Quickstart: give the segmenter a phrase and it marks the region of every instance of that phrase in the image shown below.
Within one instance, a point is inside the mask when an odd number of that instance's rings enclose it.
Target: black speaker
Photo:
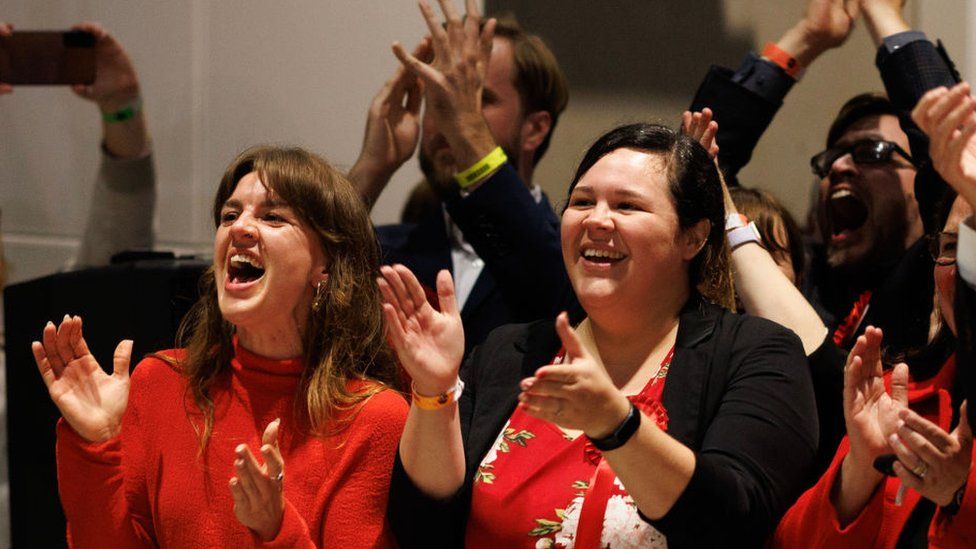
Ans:
[[[196,259],[140,260],[101,268],[55,274],[10,286],[4,290],[7,410],[12,542],[14,547],[65,547],[65,521],[58,495],[55,456],[55,426],[60,414],[50,399],[33,359],[29,343],[38,339],[47,320],[58,323],[65,314],[82,315],[85,338],[92,353],[107,372],[112,371],[112,357],[116,344],[123,339],[132,339],[134,343],[132,367],[147,353],[173,347],[176,331],[182,318],[197,298],[199,277],[211,263]]]

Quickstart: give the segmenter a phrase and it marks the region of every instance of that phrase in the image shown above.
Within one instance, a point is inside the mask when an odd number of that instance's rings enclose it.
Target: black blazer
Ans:
[[[578,307],[562,261],[558,220],[546,196],[537,203],[513,168],[506,164],[465,198],[455,195],[445,200],[446,210],[485,264],[461,312],[465,335],[465,353],[482,342],[492,330],[504,324],[555,317],[562,310],[576,311]],[[420,281],[431,289],[435,288],[436,274],[442,269],[452,270],[451,247],[442,213],[440,209],[418,224],[385,225],[377,228],[384,264],[401,263],[411,269]]]
[[[806,360],[799,339],[785,328],[763,319],[733,314],[693,296],[682,312],[673,360],[662,399],[669,416],[669,434],[696,452],[696,468],[688,487],[665,517],[650,522],[668,538],[669,547],[718,546],[735,539],[737,543],[760,547],[783,513],[801,493],[814,457],[818,435],[816,409]],[[435,500],[422,493],[409,479],[397,455],[391,486],[388,516],[396,536],[403,547],[463,547],[474,473],[516,405],[519,381],[551,361],[561,345],[551,320],[499,328],[467,358],[460,374],[466,385],[459,409],[466,459],[465,485],[449,500]]]

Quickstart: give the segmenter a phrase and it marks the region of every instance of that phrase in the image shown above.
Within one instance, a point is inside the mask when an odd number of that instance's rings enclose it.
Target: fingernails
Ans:
[[[246,448],[245,444],[240,444],[235,448],[235,452],[239,454],[243,454]]]
[[[235,467],[242,468],[244,464],[244,463],[243,459],[236,459],[234,463]]]

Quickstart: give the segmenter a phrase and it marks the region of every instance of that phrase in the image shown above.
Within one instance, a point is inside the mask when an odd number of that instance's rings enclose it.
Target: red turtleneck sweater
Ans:
[[[135,369],[120,436],[101,443],[87,443],[62,419],[58,426],[57,460],[61,499],[68,522],[68,539],[73,547],[314,547],[318,546],[353,547],[393,546],[385,518],[388,487],[394,457],[408,408],[403,398],[389,389],[371,397],[341,434],[310,438],[295,416],[295,395],[303,365],[300,359],[272,360],[255,355],[235,344],[235,354],[229,374],[222,377],[213,390],[216,412],[213,433],[202,455],[199,449],[199,439],[187,416],[187,410],[196,410],[183,377],[161,359],[147,358]],[[270,421],[281,417],[279,443],[285,464],[285,513],[278,537],[266,543],[235,519],[228,481],[234,474],[235,446],[245,442],[258,457],[262,433]]]

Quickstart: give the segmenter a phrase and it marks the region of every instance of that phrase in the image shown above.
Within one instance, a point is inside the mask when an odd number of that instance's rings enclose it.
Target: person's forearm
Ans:
[[[616,475],[624,485],[640,511],[650,519],[659,519],[667,513],[685,490],[695,470],[696,458],[691,450],[658,428],[652,419],[644,415],[638,430],[628,442],[616,450],[608,451],[604,455]]]
[[[831,500],[836,510],[839,524],[843,528],[855,520],[871,499],[884,477],[872,467],[867,467],[858,464],[857,460],[848,454],[842,463],[840,472],[830,495]]]
[[[369,166],[368,162],[359,159],[348,172],[347,177],[356,189],[367,208],[370,212],[390,180],[393,174],[382,170],[375,168]]]
[[[413,482],[421,491],[434,498],[445,499],[455,494],[463,485],[465,470],[465,461],[457,403],[438,410],[423,410],[413,404],[410,409],[400,443],[399,454],[405,470]]]
[[[886,2],[866,2],[864,5],[864,20],[874,43],[877,48],[882,45],[885,38],[901,32],[911,30],[899,9]]]
[[[739,246],[731,253],[735,287],[747,313],[773,321],[790,329],[800,337],[805,352],[808,356],[820,346],[826,334],[826,328],[819,316],[803,295],[779,269],[767,250],[758,245],[750,243]]]
[[[446,121],[442,126],[445,138],[448,142],[458,170],[463,171],[475,165],[491,152],[497,145],[482,115],[478,112],[469,114],[458,114],[455,120]]]
[[[821,45],[818,41],[811,37],[802,24],[798,24],[786,31],[776,44],[780,49],[788,53],[804,67],[810,66],[830,46]]]
[[[112,122],[102,121],[103,133],[103,143],[107,151],[111,156],[121,159],[139,158],[149,153],[150,143],[146,119],[141,107],[133,117],[121,122]],[[106,113],[115,111],[102,111]]]

